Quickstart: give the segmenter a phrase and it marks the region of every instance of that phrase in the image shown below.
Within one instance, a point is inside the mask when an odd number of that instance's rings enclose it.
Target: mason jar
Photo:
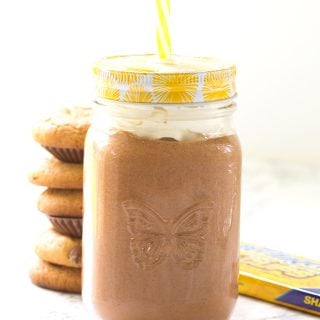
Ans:
[[[93,318],[111,320],[224,320],[229,318],[238,296],[239,224],[241,160],[240,144],[232,123],[232,117],[235,110],[235,66],[210,58],[174,56],[166,60],[160,60],[153,55],[106,57],[97,62],[94,69],[97,85],[97,94],[92,125],[88,132],[85,146],[84,177],[83,276],[83,299]]]

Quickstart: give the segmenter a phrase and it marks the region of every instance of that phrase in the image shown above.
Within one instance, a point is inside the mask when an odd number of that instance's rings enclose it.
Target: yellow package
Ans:
[[[314,314],[320,316],[320,262],[288,254],[278,251],[269,249],[252,244],[242,243],[240,253],[240,268],[239,291],[242,294],[265,300],[271,302]]]

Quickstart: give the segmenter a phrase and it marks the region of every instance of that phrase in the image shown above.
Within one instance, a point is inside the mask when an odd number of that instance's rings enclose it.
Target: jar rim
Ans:
[[[236,109],[237,104],[234,98],[208,102],[180,104],[157,104],[115,101],[109,99],[97,98],[92,104],[93,107],[98,114],[105,113],[111,116],[126,119],[138,119],[145,116],[146,113],[150,114],[159,110],[163,110],[168,118],[168,119],[176,121],[201,120],[205,120],[215,118],[220,118],[233,113]]]
[[[93,70],[96,81],[97,96],[100,98],[126,102],[156,103],[169,104],[173,103],[177,104],[206,102],[227,99],[233,97],[236,93],[235,80],[236,72],[236,68],[234,64],[226,63],[216,58],[210,57],[198,57],[172,56],[168,59],[164,60],[159,60],[156,55],[150,54],[145,55],[117,56],[102,58],[94,64]]]

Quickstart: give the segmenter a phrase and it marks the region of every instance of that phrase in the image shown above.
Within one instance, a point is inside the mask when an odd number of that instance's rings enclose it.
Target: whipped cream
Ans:
[[[143,104],[139,103],[135,104],[108,100],[98,101],[95,105],[95,114],[93,120],[94,126],[100,130],[107,131],[112,134],[112,132],[123,131],[129,132],[143,138],[154,139],[170,138],[179,141],[194,141],[224,136],[233,134],[234,130],[232,124],[232,114],[235,108],[235,104],[231,99],[207,103],[171,105]]]

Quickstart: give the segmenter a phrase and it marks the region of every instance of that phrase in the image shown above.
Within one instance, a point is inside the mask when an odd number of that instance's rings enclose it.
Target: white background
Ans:
[[[320,105],[319,101],[320,49],[320,0],[172,0],[172,40],[174,53],[190,55],[211,55],[229,58],[235,61],[238,67],[238,108],[236,120],[244,151],[245,166],[248,158],[277,159],[284,165],[294,169],[289,172],[295,172],[295,165],[305,164],[307,173],[312,179],[312,188],[308,186],[302,172],[298,170],[298,178],[285,176],[296,195],[277,193],[281,206],[271,204],[274,219],[281,215],[280,223],[265,220],[270,211],[266,205],[257,220],[262,230],[269,228],[270,235],[283,233],[283,239],[294,239],[301,228],[305,230],[312,230],[301,243],[316,244],[315,237],[319,223],[319,195],[320,175],[314,177],[312,168],[320,163]],[[35,234],[31,231],[41,217],[35,208],[36,196],[40,191],[26,182],[26,173],[32,166],[41,149],[31,139],[31,126],[48,110],[70,103],[79,103],[93,98],[91,72],[91,62],[104,55],[156,52],[155,37],[155,14],[152,0],[8,0],[0,2],[0,137],[1,141],[0,166],[1,215],[0,232],[1,250],[4,255],[8,255],[8,265],[0,265],[17,274],[21,264],[26,264],[30,255],[30,240]],[[250,174],[258,175],[264,171],[261,180],[270,175],[259,167]],[[255,201],[255,196],[243,198],[245,205]],[[274,186],[270,183],[262,192],[275,191]],[[304,218],[307,211],[311,212],[310,221]],[[251,233],[259,238],[260,228]],[[271,203],[275,198],[270,196],[264,203]],[[5,278],[7,273],[0,271],[0,278]],[[253,191],[260,186],[249,186]]]
[[[238,103],[237,124],[244,148],[248,153],[299,161],[315,162],[320,160],[320,107],[319,100],[320,50],[320,0],[226,0],[222,1],[206,0],[172,0],[172,40],[174,53],[183,54],[211,55],[230,58],[238,64]],[[1,103],[3,119],[1,128],[2,136],[14,129],[17,135],[20,130],[29,126],[39,117],[39,112],[70,101],[75,103],[92,98],[90,71],[92,62],[101,56],[122,53],[133,53],[156,52],[154,0],[86,0],[53,0],[12,0],[0,2],[1,57],[0,66],[1,92]]]
[[[295,163],[318,164],[320,160],[320,104],[319,100],[320,50],[320,0],[226,0],[222,1],[206,0],[172,0],[172,40],[174,53],[180,54],[215,55],[234,60],[238,67],[238,108],[236,120],[244,151],[244,158],[254,156],[279,159],[290,164]],[[92,62],[103,55],[156,52],[155,31],[155,9],[153,0],[54,0],[13,0],[0,2],[0,91],[1,117],[0,134],[2,151],[0,173],[5,196],[3,200],[9,207],[28,191],[22,183],[26,172],[31,166],[40,148],[31,140],[31,127],[46,111],[69,103],[79,103],[93,98],[91,71]]]
[[[319,100],[320,50],[320,0],[226,0],[222,1],[206,0],[172,0],[172,40],[174,53],[189,55],[214,55],[234,60],[238,67],[238,110],[236,114],[236,123],[243,147],[245,164],[252,157],[279,159],[283,165],[293,166],[300,163],[308,165],[310,170],[320,163],[320,104]],[[18,214],[24,218],[18,228],[24,228],[24,224],[30,224],[29,217],[39,218],[26,211],[35,211],[35,198],[27,195],[35,191],[26,182],[26,172],[34,166],[35,158],[40,154],[40,148],[31,140],[31,127],[48,110],[72,103],[81,103],[94,97],[91,74],[92,62],[105,55],[156,52],[155,31],[156,14],[153,0],[54,0],[12,0],[0,2],[0,92],[1,122],[0,126],[1,148],[0,185],[2,193],[2,208],[13,218]],[[310,190],[301,189],[297,198],[304,199]],[[12,231],[5,224],[1,224],[5,234]],[[311,201],[312,206],[320,204]],[[252,200],[244,198],[244,202]]]
[[[172,41],[174,53],[189,55],[214,55],[235,61],[238,67],[238,110],[235,117],[244,152],[244,160],[253,157],[277,159],[288,165],[302,163],[312,166],[320,164],[320,0],[172,0]],[[47,110],[74,103],[81,103],[94,97],[91,67],[93,61],[105,55],[156,52],[155,29],[156,14],[153,0],[11,0],[0,2],[0,98],[1,114],[0,135],[2,151],[0,171],[1,185],[6,195],[3,200],[8,208],[17,202],[17,197],[28,206],[29,197],[20,197],[30,191],[23,183],[27,170],[32,166],[40,148],[31,140],[31,127]]]

